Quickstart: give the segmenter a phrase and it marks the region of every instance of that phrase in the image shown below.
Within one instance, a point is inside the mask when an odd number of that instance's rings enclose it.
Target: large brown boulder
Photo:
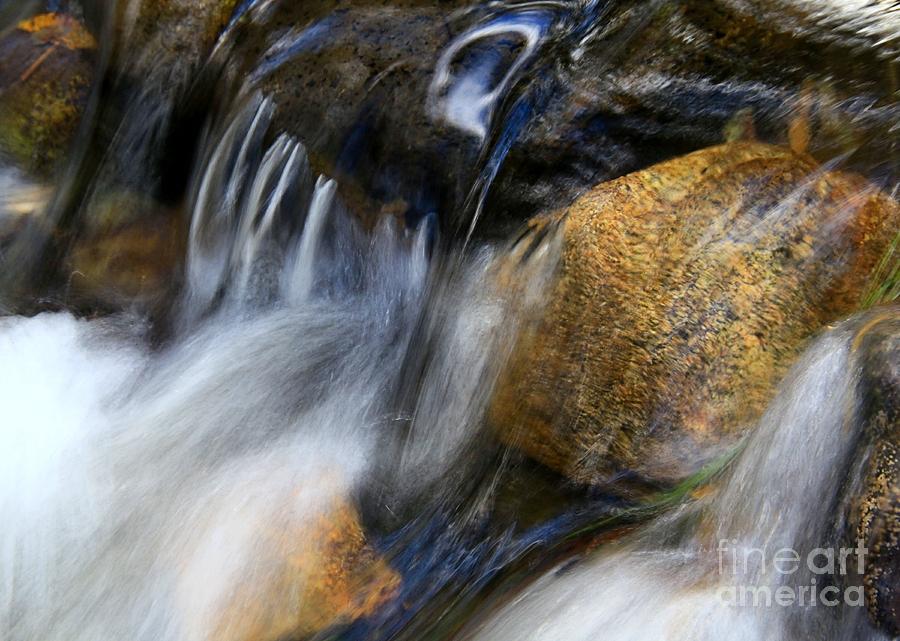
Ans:
[[[581,483],[639,487],[677,482],[732,446],[759,415],[806,338],[823,326],[856,310],[872,272],[900,226],[900,206],[856,175],[825,171],[812,160],[783,148],[754,143],[734,143],[705,149],[595,187],[566,210],[534,221],[532,235],[559,227],[563,242],[557,277],[541,317],[522,332],[510,364],[499,382],[489,416],[501,439]]]

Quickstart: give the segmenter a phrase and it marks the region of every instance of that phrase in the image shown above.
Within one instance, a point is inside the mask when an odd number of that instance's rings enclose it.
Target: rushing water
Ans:
[[[141,318],[124,316],[88,322],[64,313],[4,318],[0,327],[0,385],[6,416],[0,430],[0,630],[5,640],[145,639],[151,641],[213,638],[234,590],[250,577],[268,572],[257,539],[273,520],[312,521],[323,507],[369,484],[380,463],[376,445],[395,453],[392,498],[397,501],[439,478],[474,435],[514,316],[492,284],[496,266],[488,247],[467,258],[464,268],[437,274],[430,258],[430,221],[411,231],[386,218],[369,234],[336,201],[333,181],[311,175],[302,145],[283,136],[267,146],[259,133],[267,128],[270,105],[256,97],[236,115],[203,162],[196,190],[179,330],[163,350],[150,350]],[[423,373],[412,418],[395,413],[401,373],[415,351],[410,342],[423,315],[427,288],[438,280],[444,315],[430,330],[436,351]]]
[[[498,189],[510,208],[561,203],[587,185],[674,150],[749,94],[766,118],[783,117],[785,94],[762,78],[713,81],[690,74],[665,76],[651,65],[616,85],[647,110],[666,102],[659,122],[642,123],[637,145],[620,139],[635,134],[634,113],[591,114],[589,105],[619,70],[608,67],[651,19],[611,1],[460,4],[440,20],[414,2],[404,36],[422,26],[451,34],[439,50],[402,56],[366,83],[356,116],[343,122],[338,99],[313,122],[290,128],[280,121],[276,78],[300,58],[357,37],[378,52],[393,45],[363,32],[352,13],[250,0],[240,4],[207,59],[157,66],[157,49],[120,53],[127,73],[146,76],[134,94],[104,86],[121,104],[93,106],[115,133],[83,126],[72,162],[50,185],[7,166],[0,171],[0,360],[0,641],[232,641],[225,621],[269,598],[263,586],[277,581],[283,560],[268,542],[291,537],[294,555],[322,551],[311,529],[337,505],[353,504],[371,549],[397,572],[400,584],[376,613],[326,632],[343,639],[449,639],[558,641],[880,639],[859,603],[821,606],[821,589],[853,590],[860,577],[822,578],[807,566],[789,574],[773,570],[773,554],[790,549],[802,556],[843,545],[834,519],[847,478],[857,474],[858,426],[846,419],[856,405],[860,363],[852,349],[853,321],[823,333],[810,345],[741,449],[728,461],[710,493],[685,496],[635,516],[623,499],[573,486],[496,443],[484,420],[494,386],[522,326],[540,310],[559,261],[559,232],[513,242],[477,235]],[[173,296],[162,314],[135,305],[108,315],[65,311],[74,271],[48,286],[44,269],[65,252],[53,226],[68,243],[92,223],[86,203],[109,187],[146,190],[184,210],[185,250]],[[816,37],[836,20],[854,48],[884,43],[882,59],[896,57],[897,20],[871,3],[820,1],[797,14],[776,1],[773,15]],[[201,100],[211,77],[226,87],[189,139],[183,173],[159,168],[178,136],[179,100]],[[838,105],[860,127],[891,121],[897,107],[851,96]],[[746,587],[802,594],[815,603],[762,607],[730,603]],[[345,198],[361,185],[404,210],[363,218]],[[670,93],[687,81],[705,122],[697,126]],[[412,102],[380,112],[368,102],[385,84]],[[532,163],[541,180],[503,183],[509,162]],[[244,36],[264,32],[256,59],[237,65]],[[383,158],[359,142],[372,134],[373,121],[384,125]],[[896,168],[888,156],[871,165],[871,176],[889,182]],[[278,25],[278,9],[310,19],[302,25]],[[393,80],[419,63],[425,82]],[[24,306],[14,280],[38,291]],[[391,165],[396,150],[412,154],[408,164]],[[22,16],[0,3],[0,22]],[[698,146],[722,135],[718,129],[700,136]],[[571,161],[580,144],[593,158]],[[420,151],[441,135],[433,156]],[[671,116],[675,133],[658,135]],[[108,49],[97,66],[113,68]],[[344,60],[342,79],[356,69]]]
[[[0,610],[3,639],[16,640],[212,639],[236,588],[248,577],[264,577],[269,559],[258,550],[258,533],[278,518],[302,525],[334,501],[384,477],[386,455],[394,509],[442,477],[479,432],[480,419],[518,309],[496,292],[497,251],[484,248],[466,258],[463,269],[439,273],[430,254],[428,223],[407,231],[387,219],[370,235],[343,212],[329,180],[312,178],[299,143],[280,137],[268,147],[253,134],[266,114],[266,102],[252,99],[211,152],[197,186],[181,324],[176,336],[161,350],[149,349],[142,320],[124,315],[89,322],[64,313],[5,318],[0,325],[0,388],[6,418],[0,431],[0,518]],[[727,585],[772,585],[772,570],[742,566],[738,574],[722,569],[718,541],[728,541],[733,550],[810,549],[828,544],[830,510],[821,508],[838,494],[857,435],[844,429],[844,416],[855,401],[849,330],[831,332],[812,347],[787,381],[716,497],[662,518],[631,543],[617,545],[573,569],[555,568],[531,585],[476,632],[477,639],[722,639],[857,639],[864,608],[733,608],[719,601]],[[430,288],[437,280],[443,300],[435,302],[446,316],[426,324],[435,351],[418,384],[411,417],[397,413],[396,404]],[[534,289],[553,260],[552,244],[531,258]],[[501,566],[533,543],[497,541]],[[272,220],[300,207],[304,224],[287,231]],[[389,446],[384,434],[404,431],[397,447]],[[807,584],[810,576],[801,572],[790,585]]]

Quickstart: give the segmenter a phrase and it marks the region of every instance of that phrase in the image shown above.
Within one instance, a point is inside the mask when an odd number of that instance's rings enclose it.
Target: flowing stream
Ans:
[[[7,414],[0,431],[0,551],[0,630],[8,641],[130,638],[151,641],[215,638],[216,626],[238,585],[268,570],[257,539],[273,520],[284,518],[301,529],[328,505],[366,486],[381,463],[376,446],[393,453],[392,496],[410,495],[438,479],[476,436],[493,375],[515,318],[511,307],[490,284],[495,251],[485,247],[467,256],[462,268],[441,276],[431,263],[428,220],[412,231],[387,218],[367,234],[335,198],[334,181],[311,175],[301,143],[282,137],[267,147],[260,135],[272,110],[256,97],[237,114],[213,147],[198,179],[186,269],[188,275],[177,333],[163,350],[150,350],[141,318],[125,315],[90,321],[61,312],[0,320],[0,385]],[[395,398],[402,389],[401,376],[416,347],[409,342],[422,319],[428,286],[439,288],[445,315],[432,328],[435,354],[426,366],[412,416],[397,415]]]
[[[185,250],[164,331],[139,307],[86,315],[40,298],[21,315],[11,293],[0,306],[0,641],[251,641],[253,635],[231,637],[221,622],[270,598],[263,587],[279,577],[278,537],[293,537],[293,555],[322,552],[310,529],[342,505],[352,504],[368,548],[400,577],[392,593],[363,617],[346,617],[315,638],[510,641],[714,641],[839,641],[887,639],[868,624],[857,576],[823,576],[805,563],[815,550],[842,548],[834,519],[862,437],[848,417],[856,406],[860,364],[852,348],[854,321],[823,331],[810,343],[754,430],[717,474],[716,487],[632,522],[623,498],[573,487],[495,441],[485,421],[492,393],[522,326],[541,311],[559,263],[560,233],[552,230],[524,248],[507,234],[480,236],[494,192],[514,192],[502,174],[510,157],[535,162],[533,170],[565,164],[565,177],[519,190],[530,205],[633,167],[643,150],[608,141],[632,125],[629,114],[587,120],[580,107],[559,107],[561,88],[599,48],[612,58],[645,23],[632,16],[611,18],[615,3],[541,1],[454,8],[451,40],[432,57],[415,112],[460,136],[436,154],[448,167],[423,154],[409,164],[452,177],[441,190],[403,175],[375,220],[361,219],[346,199],[367,128],[346,126],[331,173],[321,170],[328,145],[284,128],[268,83],[300,54],[319,51],[358,27],[340,10],[296,28],[271,28],[250,68],[228,67],[221,83],[235,89],[204,122],[184,174]],[[265,29],[277,2],[240,2],[208,62],[146,79],[147,87],[122,108],[109,151],[81,156],[52,185],[0,166],[0,239],[37,211],[54,225],[72,219],[63,205],[107,184],[153,182],[159,194],[173,188],[151,168],[169,135],[180,77],[214,75],[214,62],[228,58],[253,28]],[[528,136],[583,117],[606,145],[590,165],[568,160],[571,132],[553,130],[544,146]],[[34,226],[26,242],[0,247],[0,255],[24,258],[3,276],[38,273],[53,246]],[[757,81],[706,84],[705,117],[724,111]],[[857,38],[865,45],[897,34],[897,22],[864,7]],[[840,104],[856,123],[889,120],[895,112],[872,103],[864,108],[848,99]],[[414,62],[412,53],[366,84],[367,99]],[[600,543],[579,534],[606,519],[628,531]],[[612,71],[600,65],[588,83],[566,89],[577,105]],[[826,22],[856,4],[820,1],[812,12]],[[774,554],[794,550],[801,560],[795,573],[776,571]],[[782,94],[760,89],[761,112],[782,110]],[[798,602],[786,607],[745,602],[774,597],[782,587]],[[404,120],[383,147],[411,149]],[[377,192],[399,169],[380,165],[370,190]],[[325,139],[340,117],[336,107],[316,128]],[[94,162],[90,188],[79,187],[79,168]],[[872,171],[884,184],[892,179],[889,159]],[[80,154],[98,132],[82,130]],[[629,84],[639,94],[652,69]],[[694,135],[690,118],[672,128]],[[143,51],[132,58],[151,65],[153,56]],[[398,202],[409,207],[395,216],[388,205]],[[677,121],[680,105],[667,103]]]

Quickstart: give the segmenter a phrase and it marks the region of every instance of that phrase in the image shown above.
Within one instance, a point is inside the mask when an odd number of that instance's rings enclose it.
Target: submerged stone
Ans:
[[[857,309],[869,277],[900,225],[900,206],[858,176],[821,169],[813,160],[779,147],[744,141],[705,149],[595,187],[566,210],[535,220],[523,243],[558,226],[563,239],[558,274],[541,317],[522,332],[510,364],[499,382],[489,417],[501,439],[578,482],[614,486],[620,491],[677,483],[731,447],[762,413],[776,385],[811,334]]]
[[[115,310],[135,307],[149,312],[168,304],[180,284],[185,245],[185,232],[182,222],[172,213],[151,199],[126,192],[110,194],[89,206],[86,211],[87,225],[81,235],[74,239],[65,263],[70,300],[77,306],[90,309]]]
[[[396,594],[400,584],[399,575],[368,545],[355,508],[347,502],[337,501],[304,523],[282,524],[276,521],[266,525],[266,531],[261,533],[260,551],[270,572],[263,576],[250,577],[237,588],[231,601],[222,611],[222,619],[214,638],[224,641],[275,641],[288,638],[306,638],[335,625],[343,625],[372,615]]]

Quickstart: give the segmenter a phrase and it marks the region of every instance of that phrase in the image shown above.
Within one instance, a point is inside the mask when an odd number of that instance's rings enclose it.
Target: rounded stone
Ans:
[[[533,232],[558,226],[563,240],[557,273],[542,314],[523,330],[510,362],[498,383],[489,418],[502,440],[580,483],[614,485],[620,492],[676,483],[729,449],[762,413],[776,386],[808,338],[820,328],[857,310],[871,273],[900,225],[899,204],[856,175],[825,171],[812,160],[779,147],[743,141],[705,149],[596,186],[567,209],[532,221]]]

